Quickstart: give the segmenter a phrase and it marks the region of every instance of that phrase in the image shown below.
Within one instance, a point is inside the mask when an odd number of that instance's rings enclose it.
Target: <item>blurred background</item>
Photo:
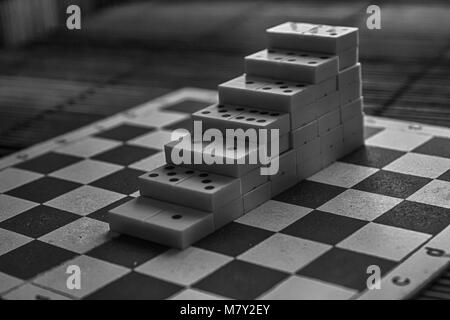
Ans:
[[[243,56],[266,47],[264,29],[286,21],[300,21],[325,24],[356,26],[360,28],[360,60],[363,64],[363,77],[366,114],[388,117],[450,127],[450,4],[448,0],[418,1],[303,1],[243,1],[221,0],[196,1],[52,0],[0,0],[0,156],[6,155],[137,105],[163,94],[185,86],[215,89],[218,84],[243,72]],[[66,9],[71,3],[81,7],[81,30],[68,30],[66,26]],[[381,30],[370,30],[366,28],[367,8],[371,3],[381,6]]]

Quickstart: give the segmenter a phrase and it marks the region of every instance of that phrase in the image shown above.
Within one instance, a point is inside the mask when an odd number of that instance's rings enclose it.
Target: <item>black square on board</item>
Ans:
[[[89,214],[88,217],[94,219],[104,222],[109,223],[109,211],[114,208],[118,207],[120,205],[133,199],[135,198],[128,196],[127,196],[105,207],[101,208],[100,209]]]
[[[122,141],[124,142],[133,139],[137,137],[151,132],[155,130],[155,128],[139,126],[135,125],[127,124],[123,124],[102,132],[95,136],[98,137],[109,139]]]
[[[15,277],[26,280],[32,278],[41,273],[49,270],[59,265],[68,260],[74,258],[77,254],[73,253],[73,252],[35,240],[1,256],[0,257],[0,271]]]
[[[86,255],[102,260],[127,267],[128,268],[135,268],[140,265],[168,250],[168,247],[124,235],[121,235],[97,247],[86,253]]]
[[[122,145],[117,147],[99,154],[93,157],[93,159],[107,162],[120,165],[126,166],[150,156],[160,152],[159,150],[137,146],[126,145]]]
[[[144,174],[146,172],[138,170],[129,168],[125,168],[93,182],[90,185],[112,191],[124,194],[131,194],[138,190],[138,177]]]
[[[430,182],[432,179],[388,171],[381,170],[368,177],[356,185],[352,187],[353,189],[395,197],[405,199]]]
[[[449,181],[450,183],[450,169],[448,170],[440,176],[437,178],[440,180]]]
[[[57,170],[61,169],[65,167],[73,164],[82,160],[82,158],[76,157],[71,155],[57,154],[59,153],[50,152],[37,157],[18,164],[14,167],[18,168],[43,174],[48,174]]]
[[[164,127],[162,128],[169,131],[174,131],[180,129],[184,129],[192,133],[192,122],[190,118],[182,120]]]
[[[339,161],[344,162],[365,166],[377,168],[381,168],[387,165],[400,157],[406,153],[404,152],[383,148],[371,146],[365,146],[360,148],[348,155],[340,159]]]
[[[367,268],[372,265],[376,265],[380,267],[382,276],[393,268],[396,264],[395,262],[381,258],[338,248],[333,248],[325,253],[309,264],[296,272],[300,275],[313,278],[327,282],[358,290],[362,290],[367,288],[367,281],[368,277]]]
[[[166,110],[164,111],[171,111],[182,112],[190,114],[194,113],[211,105],[211,103],[207,103],[198,101],[190,100],[184,100],[184,101],[171,105],[162,109]]]
[[[281,231],[282,233],[301,238],[315,241],[332,245],[334,245],[338,243],[368,223],[368,222],[357,219],[342,216],[316,210],[298,220]]]
[[[197,247],[231,256],[236,256],[248,250],[252,247],[263,241],[272,235],[273,235],[273,232],[237,223],[233,222],[216,231],[212,234],[198,241],[195,245]]]
[[[275,270],[256,265],[242,261],[234,260],[214,272],[193,286],[194,287],[229,298],[243,300],[247,300],[254,299],[270,289],[275,285],[279,283],[288,276],[288,274]]]
[[[275,200],[301,206],[312,208],[316,208],[322,205],[335,197],[346,190],[345,188],[330,185],[306,180],[304,180],[293,187],[285,191],[273,199]]]
[[[369,126],[364,126],[364,139],[367,139],[380,132],[384,130],[384,128],[371,127]]]
[[[39,203],[43,203],[64,194],[73,190],[81,185],[77,183],[51,177],[44,177],[14,189],[7,192],[7,194],[16,197],[32,201]]]
[[[180,286],[161,280],[135,272],[131,272],[100,289],[85,298],[87,300],[158,300],[167,298],[173,295],[182,289]]]
[[[80,216],[75,214],[50,207],[44,205],[40,205],[0,223],[0,228],[2,228],[34,238],[38,238],[80,218]]]
[[[441,137],[433,137],[433,138],[429,140],[423,144],[414,149],[412,152],[424,154],[433,156],[437,156],[450,159],[450,139]]]
[[[449,225],[450,225],[450,209],[405,200],[376,219],[374,222],[387,225],[411,230],[435,235],[441,231]]]

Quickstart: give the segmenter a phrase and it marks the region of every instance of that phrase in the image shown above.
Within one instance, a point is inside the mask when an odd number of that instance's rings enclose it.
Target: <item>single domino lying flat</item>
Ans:
[[[238,179],[193,170],[169,165],[165,165],[139,177],[138,182],[139,188],[141,195],[153,198],[159,200],[177,204],[204,211],[212,212],[241,196],[240,183]]]
[[[219,105],[215,104],[204,109],[198,111],[192,115],[192,121],[201,121],[203,130],[212,129],[217,129],[224,133],[225,133],[226,129],[241,129],[246,130],[251,128],[254,129],[265,129],[269,130],[278,128],[280,137],[290,131],[290,119],[289,114],[238,106]]]
[[[204,237],[215,230],[213,214],[181,206],[172,205],[168,203],[142,197],[137,197],[109,211],[109,217],[110,230],[166,245],[182,249]]]
[[[291,51],[271,49],[266,49],[245,57],[245,62],[246,74],[256,76],[270,78],[285,79],[291,81],[296,81],[310,83],[318,83],[336,75],[338,71],[338,57],[324,54],[307,52]]]
[[[232,177],[241,177],[264,164],[261,160],[260,156],[261,152],[259,145],[245,142],[240,143],[239,141],[234,145],[226,146],[219,142],[200,142],[181,140],[179,141],[173,141],[165,145],[165,150],[166,162],[173,165],[179,165],[196,170],[204,171]],[[277,142],[279,148],[278,152],[281,153],[289,149],[291,144],[289,134],[285,134],[277,140],[275,138],[267,143],[265,152],[262,152],[266,155],[271,156],[270,151],[273,143]]]
[[[353,27],[344,27],[324,25],[319,25],[304,23],[287,22],[273,27],[266,30],[268,41],[270,48],[281,48],[291,50],[304,50],[332,54],[336,54],[347,49],[353,48],[358,46],[358,29]]]
[[[282,80],[262,79],[250,76],[243,75],[239,77],[219,85],[219,100],[220,104],[239,105],[247,106],[259,109],[271,110],[278,112],[291,113],[296,109],[306,106],[323,97],[336,91],[337,85],[337,77],[332,77],[314,85],[297,82],[286,81]]]

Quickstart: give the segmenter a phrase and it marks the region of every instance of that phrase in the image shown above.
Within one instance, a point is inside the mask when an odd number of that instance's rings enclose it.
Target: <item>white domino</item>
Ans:
[[[308,158],[298,163],[297,168],[297,175],[298,181],[301,181],[307,178],[308,178],[318,172],[323,168],[322,163],[316,159],[310,158]]]
[[[337,87],[337,77],[332,77],[314,85],[305,83],[280,80],[265,79],[262,82],[259,78],[243,75],[237,78],[219,85],[219,103],[227,105],[240,105],[247,106],[259,109],[272,110],[278,112],[292,113],[296,108],[300,108],[306,106],[323,97],[336,91]]]
[[[342,110],[338,109],[324,115],[318,119],[318,124],[319,136],[322,136],[329,132],[341,124],[341,111]]]
[[[289,113],[295,108],[303,106],[313,102],[319,94],[316,86],[305,84],[307,83],[265,79],[264,82],[254,77],[243,75],[236,79],[220,84],[218,88],[219,92],[219,100],[221,104],[242,105],[257,108]],[[238,83],[243,86],[237,87]]]
[[[322,25],[317,25],[306,23],[287,22],[268,29],[266,32],[270,48],[282,48],[290,50],[302,50],[334,54],[353,48],[358,47],[358,29],[351,27],[345,27]]]
[[[317,137],[309,141],[296,149],[297,165],[297,175],[298,181],[304,180],[319,171],[323,168],[321,158],[321,138],[317,136]]]
[[[358,59],[359,53],[358,47],[354,47],[338,53],[338,68],[339,70],[343,70],[352,66],[358,63]]]
[[[196,209],[212,212],[241,196],[240,181],[234,178],[216,175],[210,173],[202,172],[180,167],[165,165],[139,177],[139,188],[142,195],[159,200],[182,205]]]
[[[251,171],[245,175],[241,177],[240,176],[241,188],[243,194],[247,193],[253,189],[269,181],[269,176],[267,175],[261,175],[261,171],[260,168],[258,168]]]
[[[340,71],[339,70],[338,77],[338,89],[344,88],[348,85],[353,83],[357,83],[361,82],[362,76],[361,71],[361,67],[360,63],[357,63],[357,64]]]
[[[313,140],[319,136],[319,130],[318,121],[314,120],[303,126],[297,129],[291,133],[292,138],[292,144],[294,149],[296,149],[304,145]]]
[[[271,184],[272,183],[268,182],[243,195],[244,211],[245,214],[262,204],[270,200],[272,195],[271,190]]]
[[[251,128],[258,129],[265,129],[269,130],[278,128],[280,137],[290,131],[290,119],[289,114],[245,107],[222,105],[224,104],[217,104],[198,111],[192,115],[192,121],[201,121],[203,130],[212,129],[217,129],[224,133],[225,133],[226,129],[241,129],[246,130]]]
[[[338,58],[335,56],[317,53],[281,50],[277,49],[266,49],[245,57],[245,63],[246,73],[249,75],[269,78],[273,78],[310,83],[317,83],[336,75],[338,71]]]
[[[363,104],[363,97],[360,97],[340,107],[341,115],[342,122],[344,123],[350,119],[351,119],[357,116],[361,116]]]
[[[147,240],[182,249],[207,235],[215,230],[213,214],[181,206],[179,206],[143,197],[137,197],[109,211],[109,219],[110,229],[113,231],[127,234]]]
[[[321,155],[322,167],[325,167],[332,163],[338,159],[344,154],[343,138],[343,126],[339,124],[339,126],[328,132],[320,137],[320,145],[321,145],[320,149]]]
[[[241,177],[264,164],[261,162],[260,153],[262,152],[258,144],[249,143],[244,141],[240,144],[238,140],[235,145],[228,147],[219,142],[184,142],[187,140],[176,140],[165,145],[165,152],[166,162],[173,165],[179,165],[196,170],[205,171],[217,174],[234,177]],[[266,149],[264,153],[270,157],[272,145],[276,141],[278,144],[278,153],[282,153],[288,150],[291,145],[289,134],[285,134],[278,139],[274,138],[268,141],[265,147]],[[190,160],[187,162],[180,158],[181,163],[174,162],[174,155],[184,155],[185,158]],[[216,161],[207,161],[207,159],[212,159]]]
[[[353,151],[358,148],[364,144],[364,138],[363,115],[360,111],[357,115],[351,118],[347,119],[343,122],[343,140],[344,144],[343,146],[345,155]]]
[[[356,99],[362,96],[362,86],[361,82],[353,82],[355,83],[348,84],[342,87],[341,86],[339,90],[340,96],[340,104],[343,105],[347,104]]]
[[[233,177],[240,177],[259,167],[259,163],[250,163],[250,159],[258,159],[258,148],[256,144],[245,144],[245,146],[238,144],[234,147],[227,148],[220,143],[212,143],[213,146],[216,145],[217,149],[212,148],[210,142],[186,142],[182,141],[173,141],[165,145],[165,151],[166,161],[168,164],[179,165],[196,170],[200,170]],[[189,162],[175,163],[173,158],[175,154],[181,154],[185,158],[190,159]],[[212,156],[215,157],[216,162],[207,164],[206,159]]]
[[[295,109],[291,115],[291,130],[294,131],[299,128],[319,118],[325,114],[335,110],[339,108],[340,102],[340,96],[339,92],[333,92],[306,106],[301,108]]]
[[[296,150],[291,150],[279,156],[279,170],[277,174],[270,176],[272,197],[277,195],[293,186],[298,182],[297,171],[297,157]]]

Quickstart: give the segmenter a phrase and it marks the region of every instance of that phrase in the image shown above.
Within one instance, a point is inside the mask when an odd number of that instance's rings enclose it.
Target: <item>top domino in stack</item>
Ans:
[[[359,39],[358,34],[358,29],[353,27],[343,27],[337,26],[319,25],[304,23],[287,22],[268,29],[266,33],[268,41],[269,48],[276,49],[274,48],[282,49],[302,51],[320,52],[320,53],[338,56],[339,66],[339,70],[342,70],[357,63]]]

